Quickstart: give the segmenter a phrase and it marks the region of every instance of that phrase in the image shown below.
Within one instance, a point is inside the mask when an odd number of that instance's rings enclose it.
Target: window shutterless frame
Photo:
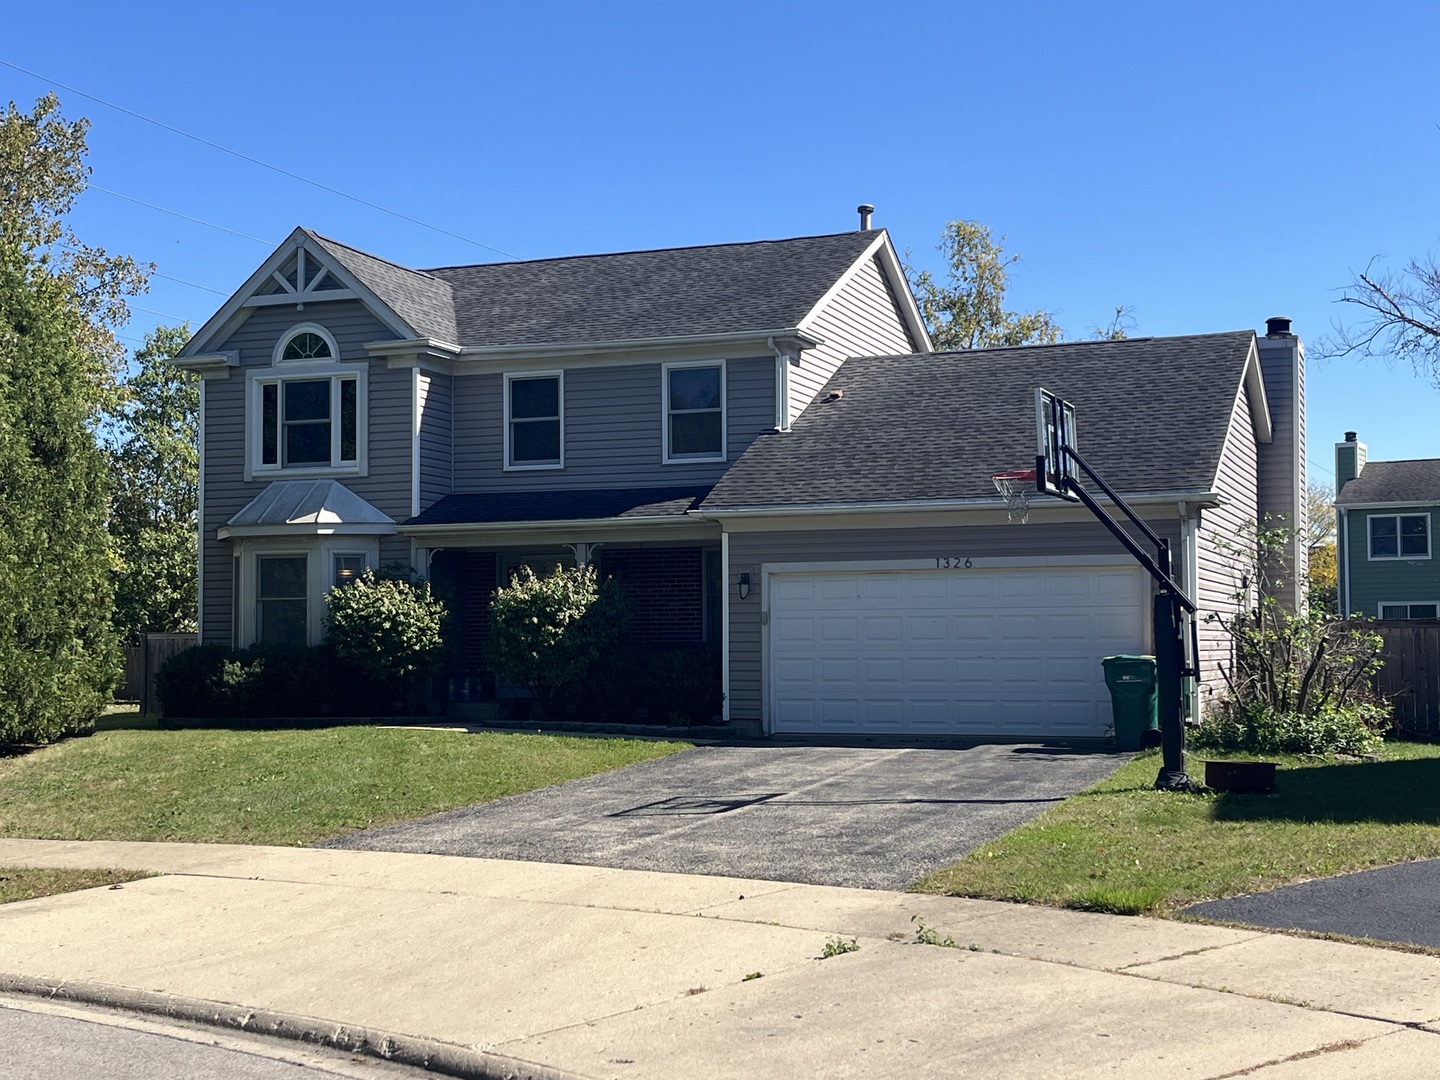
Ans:
[[[247,372],[245,480],[274,475],[296,478],[336,475],[367,475],[368,365],[340,365],[328,362],[304,364],[290,360],[281,368],[255,369]],[[293,450],[307,443],[304,428],[318,429],[328,425],[328,456],[315,460],[288,460],[287,447]],[[315,440],[325,436],[312,435],[305,457],[318,457]],[[324,383],[323,398],[315,387]]]
[[[1370,561],[1401,560],[1425,560],[1431,558],[1430,513],[1401,513],[1397,514],[1368,514],[1366,527],[1367,537],[1367,556]]]
[[[1430,600],[1431,601],[1382,602],[1377,605],[1377,617],[1383,620],[1404,619],[1402,620],[1431,619],[1440,618],[1440,601]]]
[[[551,470],[563,469],[565,465],[565,395],[564,372],[560,370],[506,373],[503,377],[504,441],[503,470],[510,471]],[[533,402],[524,401],[516,409],[514,394],[517,387],[524,397],[524,383],[554,382],[556,399],[553,414],[547,408],[538,412]],[[551,427],[557,432],[556,455],[543,457],[529,457],[525,450],[533,450],[533,444],[548,437]],[[521,455],[517,458],[517,428]]]
[[[662,464],[674,464],[726,461],[727,457],[727,407],[726,362],[722,359],[663,363],[661,374]],[[717,391],[712,398],[702,395],[706,388],[700,379],[689,379],[695,385],[683,385],[688,373],[698,373],[711,370],[716,372]],[[688,440],[691,445],[709,435],[705,427],[714,423],[711,417],[718,419],[718,430],[713,439],[714,446],[690,451],[683,444]],[[676,440],[677,421],[683,433],[682,439]],[[672,373],[678,379],[672,395]]]

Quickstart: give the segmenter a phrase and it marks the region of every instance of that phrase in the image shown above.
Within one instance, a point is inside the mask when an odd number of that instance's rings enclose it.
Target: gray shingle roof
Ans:
[[[1432,502],[1440,504],[1440,459],[1414,459],[1397,461],[1371,461],[1366,463],[1359,476],[1346,483],[1336,499],[1337,505],[1364,503],[1410,502]]]
[[[315,237],[331,254],[422,335],[465,346],[569,344],[773,330],[795,327],[879,234],[874,230],[793,239],[414,270],[391,263],[324,237]]]
[[[993,473],[1033,467],[1035,452],[1034,390],[1043,386],[1076,404],[1079,453],[1121,493],[1208,491],[1213,487],[1229,422],[1254,336],[1248,329],[1230,333],[847,360],[788,431],[758,437],[706,498],[702,509],[820,505],[995,497]],[[834,390],[844,390],[839,400],[826,400]]]
[[[642,488],[548,491],[494,492],[446,496],[406,523],[412,525],[486,524],[531,521],[555,521],[647,517],[673,517],[680,519],[706,495],[709,486],[680,488]]]
[[[458,343],[453,299],[450,284],[432,274],[407,268],[311,232],[311,236],[328,252],[416,331],[418,335],[454,344]]]

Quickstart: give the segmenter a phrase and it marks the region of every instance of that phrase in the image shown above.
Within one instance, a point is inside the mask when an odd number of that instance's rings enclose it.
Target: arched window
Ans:
[[[339,359],[339,350],[334,338],[326,329],[316,324],[304,323],[293,327],[280,337],[277,343],[273,359],[276,364],[289,363],[330,362]]]

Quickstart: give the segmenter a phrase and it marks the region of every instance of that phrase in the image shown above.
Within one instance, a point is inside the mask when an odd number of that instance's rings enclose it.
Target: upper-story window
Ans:
[[[725,460],[725,421],[725,369],[723,361],[662,364],[664,463]]]
[[[1429,526],[1429,513],[1415,514],[1371,515],[1368,520],[1369,528],[1369,559],[1428,559],[1430,555]]]
[[[281,337],[275,346],[273,367],[249,372],[248,421],[249,452],[247,478],[269,471],[364,472],[367,365],[339,365],[336,341],[322,326],[302,323]]]
[[[533,469],[562,468],[564,463],[563,429],[564,407],[563,372],[539,372],[504,376],[505,412],[505,469]]]

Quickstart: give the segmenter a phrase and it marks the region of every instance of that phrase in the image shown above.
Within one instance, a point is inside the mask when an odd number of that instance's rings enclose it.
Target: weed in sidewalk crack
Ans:
[[[849,953],[858,951],[860,947],[857,939],[853,938],[848,940],[837,937],[826,942],[821,955],[817,958],[822,960]]]

